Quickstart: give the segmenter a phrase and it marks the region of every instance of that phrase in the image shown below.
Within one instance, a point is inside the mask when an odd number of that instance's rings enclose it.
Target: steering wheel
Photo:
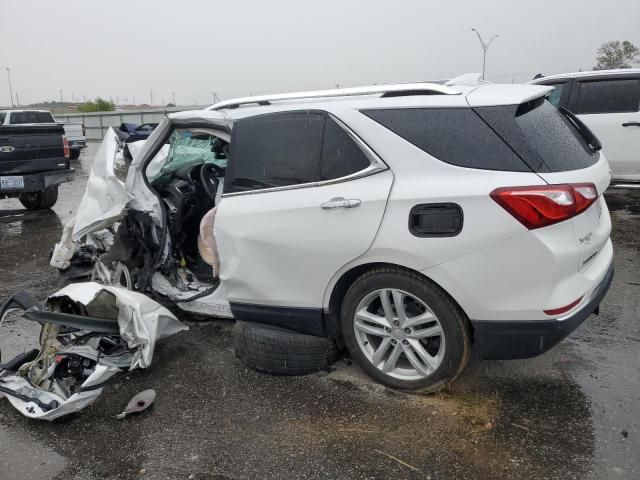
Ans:
[[[215,201],[215,199],[219,182],[218,177],[224,176],[224,169],[212,163],[204,163],[201,168],[200,173],[200,178],[204,191],[211,199]]]

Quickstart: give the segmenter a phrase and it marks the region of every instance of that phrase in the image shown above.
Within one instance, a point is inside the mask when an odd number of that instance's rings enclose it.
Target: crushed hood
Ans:
[[[134,196],[126,191],[124,183],[115,176],[114,169],[114,162],[118,148],[118,144],[114,130],[109,128],[95,156],[82,200],[78,208],[75,219],[72,238],[77,241],[87,233],[102,228],[111,223],[121,215],[125,206]]]

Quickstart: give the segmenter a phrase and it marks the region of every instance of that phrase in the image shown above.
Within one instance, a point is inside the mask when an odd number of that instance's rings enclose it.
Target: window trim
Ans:
[[[342,183],[365,177],[387,170],[389,168],[371,147],[364,142],[352,129],[341,120],[329,112],[320,110],[314,111],[334,120],[349,136],[362,151],[369,160],[369,166],[357,172],[339,178],[315,182],[310,182],[298,184],[236,192],[223,193],[222,198],[246,195],[277,192],[306,188],[313,188],[328,185]],[[277,112],[275,113],[285,113],[306,112],[306,110],[293,110]]]

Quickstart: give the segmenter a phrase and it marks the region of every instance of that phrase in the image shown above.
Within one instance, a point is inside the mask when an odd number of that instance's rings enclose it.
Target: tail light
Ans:
[[[575,307],[581,301],[583,297],[581,295],[581,297],[577,299],[569,304],[563,307],[553,309],[545,310],[544,309],[544,313],[550,316],[559,315],[567,312]]]
[[[67,137],[63,135],[62,137],[63,141],[64,155],[65,157],[69,158],[70,153],[69,144]]]
[[[491,192],[490,196],[495,201],[522,224],[530,230],[548,226],[572,218],[585,210],[597,200],[598,194],[595,184],[589,183],[571,184],[498,188]]]

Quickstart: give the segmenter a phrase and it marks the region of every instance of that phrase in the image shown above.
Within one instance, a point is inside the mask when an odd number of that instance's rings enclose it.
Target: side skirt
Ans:
[[[230,302],[231,310],[235,319],[240,320],[279,327],[305,334],[323,337],[329,336],[325,327],[323,311],[321,308],[311,308],[289,307],[271,306]]]

